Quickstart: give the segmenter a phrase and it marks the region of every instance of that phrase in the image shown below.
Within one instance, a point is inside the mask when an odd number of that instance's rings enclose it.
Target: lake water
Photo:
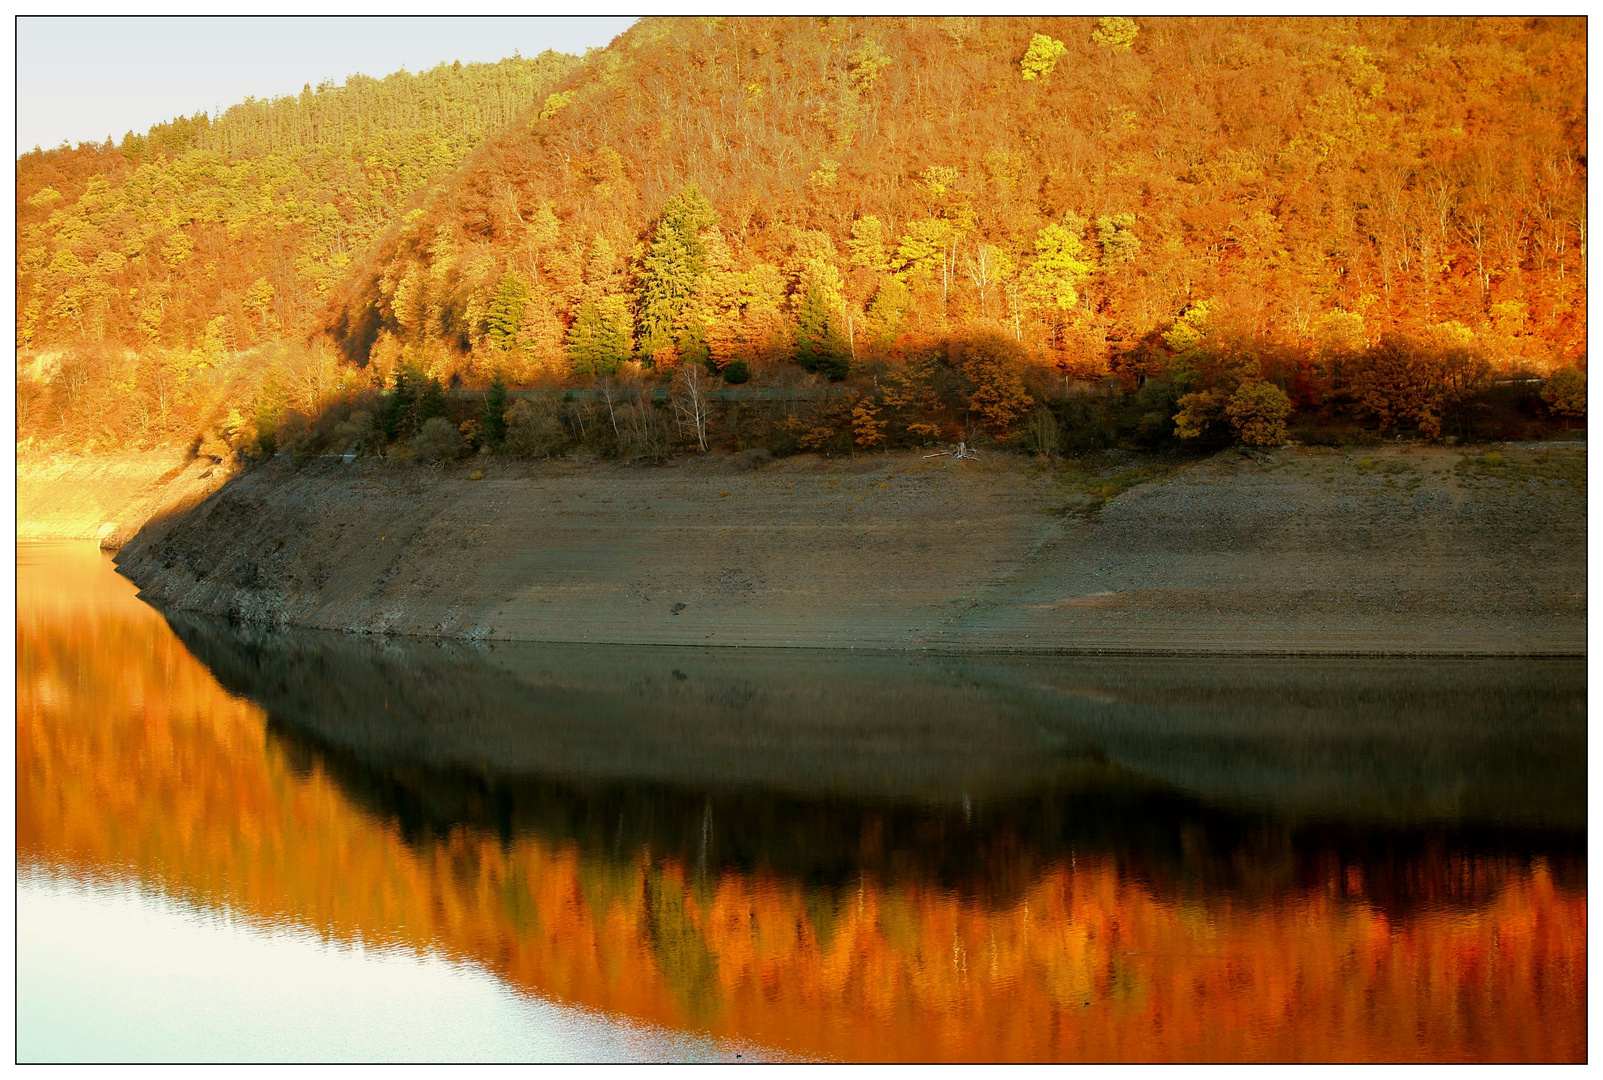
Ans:
[[[925,657],[439,643],[261,629],[150,609],[92,545],[20,544],[18,557],[18,1052],[20,1060],[323,1060],[1584,1061],[1586,751],[1584,662],[1555,660],[1355,661]]]

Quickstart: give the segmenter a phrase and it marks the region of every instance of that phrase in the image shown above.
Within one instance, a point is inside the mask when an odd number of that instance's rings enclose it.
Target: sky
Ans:
[[[403,68],[416,73],[442,62],[496,61],[517,52],[527,57],[549,49],[582,54],[587,47],[604,46],[636,20],[629,17],[237,17],[19,17],[17,21],[17,152],[124,136],[178,116],[225,109],[249,96],[264,98],[299,93],[303,86],[331,79],[340,84],[354,72],[379,78]]]

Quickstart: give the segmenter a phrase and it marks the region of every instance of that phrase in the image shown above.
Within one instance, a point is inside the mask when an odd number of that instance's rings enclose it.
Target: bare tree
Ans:
[[[1007,270],[1006,258],[1000,250],[989,244],[981,242],[976,244],[972,255],[966,257],[965,272],[977,288],[982,318],[987,316],[987,292]]]
[[[1459,228],[1460,235],[1475,253],[1477,279],[1480,285],[1482,308],[1487,304],[1490,294],[1491,271],[1486,259],[1489,242],[1488,231],[1488,215],[1484,204],[1477,203],[1460,215]]]
[[[599,388],[606,403],[609,417],[614,431],[615,437],[621,445],[624,440],[618,424],[614,399],[614,386],[611,378],[607,378],[600,381]]]
[[[659,459],[665,456],[667,448],[667,436],[666,425],[648,394],[642,393],[633,398],[632,403],[622,408],[623,423],[622,436],[626,455],[630,457],[645,455]]]
[[[503,235],[512,239],[517,233],[513,225],[514,220],[519,227],[526,226],[519,207],[519,192],[509,183],[504,183],[495,201],[495,208],[501,220]]]
[[[709,381],[699,363],[688,362],[681,365],[674,378],[671,396],[681,433],[687,437],[693,433],[702,453],[707,452],[706,430],[710,412]]]
[[[314,415],[324,400],[338,388],[342,373],[337,358],[322,343],[312,348],[300,348],[292,351],[287,361],[285,376],[294,401],[306,415]]]

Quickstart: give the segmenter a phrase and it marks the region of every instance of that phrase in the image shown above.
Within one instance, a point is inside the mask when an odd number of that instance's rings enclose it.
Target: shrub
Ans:
[[[509,409],[506,416],[507,430],[505,446],[518,456],[532,458],[546,458],[564,449],[569,441],[568,432],[562,424],[555,406],[551,402],[519,399]]]
[[[1584,417],[1586,412],[1586,386],[1585,375],[1575,367],[1567,366],[1556,372],[1546,380],[1541,392],[1541,397],[1553,414],[1569,418]]]
[[[742,384],[748,382],[750,378],[750,368],[745,360],[736,359],[731,361],[724,366],[721,373],[725,382],[734,385]]]
[[[1126,400],[1120,416],[1119,430],[1128,434],[1142,445],[1156,446],[1175,438],[1175,426],[1172,420],[1179,408],[1179,395],[1174,384],[1164,379],[1148,378],[1134,395]],[[1110,437],[1107,445],[1113,445]]]
[[[426,420],[410,443],[410,449],[420,458],[427,461],[447,461],[456,459],[460,454],[462,447],[462,435],[445,417],[437,416]]]
[[[1412,419],[1428,436],[1439,430],[1440,414],[1428,381],[1426,359],[1418,346],[1396,335],[1388,335],[1378,346],[1367,351],[1355,365],[1352,387],[1361,407],[1375,418],[1383,430],[1395,427]]]
[[[1176,435],[1182,439],[1195,440],[1207,438],[1217,439],[1224,427],[1225,411],[1230,399],[1222,390],[1206,390],[1186,394],[1178,400],[1179,410],[1174,417]]]
[[[371,413],[364,410],[356,410],[345,420],[336,425],[334,429],[335,446],[342,451],[358,453],[368,452],[377,447],[382,441],[382,433],[377,426]]]
[[[1105,391],[1071,396],[1059,406],[1057,417],[1059,421],[1059,448],[1071,451],[1099,451],[1113,446],[1117,440],[1117,430],[1113,415],[1115,409],[1122,401],[1122,395],[1118,390]]]
[[[1031,452],[1039,456],[1044,456],[1056,451],[1060,443],[1059,423],[1053,412],[1045,406],[1040,406],[1031,415],[1027,423],[1025,431],[1026,444]]]
[[[652,399],[641,394],[617,410],[615,419],[618,424],[618,449],[621,456],[630,459],[644,456],[659,460],[667,456],[670,436],[668,420],[663,410],[658,409]]]
[[[1393,334],[1355,360],[1352,387],[1361,407],[1376,418],[1383,430],[1412,421],[1425,436],[1435,439],[1440,435],[1442,419],[1447,410],[1476,393],[1485,383],[1490,370],[1486,360],[1462,342],[1438,331],[1434,343],[1424,344]]]
[[[1262,342],[1208,335],[1192,340],[1186,349],[1170,361],[1168,370],[1176,388],[1191,391],[1178,398],[1174,434],[1183,439],[1219,443],[1240,435],[1229,415],[1235,393],[1244,384],[1263,381]]]
[[[314,439],[309,419],[303,414],[294,410],[288,410],[280,416],[275,434],[277,450],[299,457],[311,453],[314,448]]]
[[[1266,381],[1254,380],[1242,383],[1231,397],[1225,409],[1231,428],[1244,444],[1258,446],[1278,446],[1287,440],[1286,421],[1291,411],[1290,399],[1280,388]]]
[[[853,428],[856,445],[864,449],[870,448],[884,441],[887,422],[880,418],[880,406],[871,398],[864,398],[855,405],[852,414]]]

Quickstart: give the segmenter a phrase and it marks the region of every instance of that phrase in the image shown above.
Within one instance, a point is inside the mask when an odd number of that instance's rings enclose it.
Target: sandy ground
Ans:
[[[20,540],[63,539],[96,539],[107,549],[116,549],[134,535],[151,517],[191,506],[222,486],[232,471],[210,457],[192,457],[173,447],[148,451],[99,455],[49,454],[17,457],[17,535]]]
[[[119,566],[157,604],[247,620],[341,630],[465,638],[632,644],[959,650],[1432,654],[1583,654],[1585,650],[1585,446],[1573,443],[1502,447],[1500,462],[1445,447],[1400,447],[1350,453],[1303,449],[1157,465],[1120,453],[1052,467],[995,453],[976,463],[888,454],[841,460],[688,459],[664,466],[482,461],[438,471],[373,461],[280,462],[248,472],[192,510],[154,521],[119,556]]]

